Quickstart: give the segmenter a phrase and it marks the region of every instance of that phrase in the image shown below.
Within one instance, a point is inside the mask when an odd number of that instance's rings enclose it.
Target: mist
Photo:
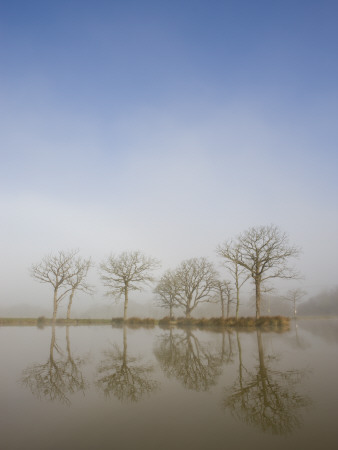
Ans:
[[[300,315],[315,316],[338,315],[338,288],[337,286],[333,288],[325,290],[314,296],[311,296],[307,301],[300,303],[298,310]]]

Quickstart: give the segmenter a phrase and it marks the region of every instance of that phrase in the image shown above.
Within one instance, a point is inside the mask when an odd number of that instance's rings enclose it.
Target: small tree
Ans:
[[[308,293],[306,291],[300,288],[296,288],[288,291],[286,297],[285,297],[288,301],[292,302],[294,318],[296,318],[297,312],[297,306],[298,302]]]
[[[209,302],[217,287],[217,273],[212,263],[208,262],[207,259],[202,257],[203,258],[193,258],[182,262],[178,268],[174,271],[176,281],[178,285],[177,299],[177,303],[185,309],[186,318],[190,318],[192,310],[195,309],[198,304],[205,302]]]
[[[217,302],[220,302],[221,306],[221,316],[223,320],[225,317],[225,304],[226,306],[227,314],[227,318],[229,317],[230,307],[230,305],[233,301],[233,289],[229,280],[218,280],[216,284],[216,295],[215,297]]]
[[[250,273],[248,273],[246,269],[238,263],[239,251],[238,246],[234,245],[233,247],[229,246],[229,252],[233,259],[225,259],[223,264],[226,268],[230,274],[234,281],[236,296],[236,319],[238,319],[239,312],[240,298],[240,290],[243,285],[250,277]],[[216,249],[217,255],[223,256],[222,251],[224,249],[220,246]]]
[[[300,249],[294,246],[289,245],[287,235],[281,231],[277,226],[271,225],[250,228],[239,235],[236,243],[229,241],[218,247],[218,254],[226,259],[224,260],[235,262],[248,271],[254,282],[255,286],[256,310],[256,318],[260,318],[261,296],[261,286],[263,282],[269,279],[276,278],[290,279],[297,278],[298,274],[294,269],[288,266],[289,259],[293,257],[298,257],[300,253]],[[233,248],[239,249],[235,254]]]
[[[33,278],[39,282],[50,284],[53,288],[53,321],[55,322],[59,304],[72,289],[70,282],[72,278],[75,274],[74,269],[74,259],[78,252],[78,250],[72,250],[67,252],[60,251],[55,255],[50,254],[44,257],[40,263],[32,265],[30,273]]]
[[[179,285],[177,279],[172,271],[168,270],[163,275],[157,285],[154,291],[157,297],[157,302],[160,307],[167,308],[169,309],[169,313],[170,319],[173,319],[173,309],[178,306],[177,297],[179,290]]]
[[[153,281],[153,278],[151,272],[159,267],[159,261],[151,257],[147,257],[138,251],[124,252],[117,256],[112,255],[105,261],[100,264],[101,276],[104,286],[108,287],[106,294],[119,298],[124,295],[124,320],[127,320],[128,297],[129,291],[137,290],[141,290],[141,286]]]
[[[70,315],[73,298],[76,291],[81,291],[88,294],[94,293],[92,287],[87,284],[86,278],[89,270],[92,266],[91,259],[84,259],[80,257],[73,261],[73,265],[72,269],[73,275],[69,280],[69,284],[71,287],[67,311],[67,320],[70,320]]]

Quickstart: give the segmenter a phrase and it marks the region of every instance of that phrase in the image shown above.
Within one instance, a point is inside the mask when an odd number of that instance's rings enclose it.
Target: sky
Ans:
[[[337,1],[262,1],[173,0],[169,1],[37,1],[3,0],[0,5],[0,265],[2,285],[0,306],[27,303],[40,306],[50,301],[48,287],[37,284],[29,275],[29,267],[50,252],[78,248],[83,256],[91,256],[97,265],[111,253],[137,249],[162,261],[162,270],[175,266],[186,258],[205,256],[220,266],[215,251],[216,246],[252,226],[275,224],[288,234],[292,243],[303,248],[302,256],[296,263],[304,276],[302,286],[311,294],[337,285],[338,247],[337,169],[338,115],[338,29],[336,25]],[[95,301],[106,302],[102,289],[98,287]],[[96,268],[91,275],[94,284],[100,284]]]

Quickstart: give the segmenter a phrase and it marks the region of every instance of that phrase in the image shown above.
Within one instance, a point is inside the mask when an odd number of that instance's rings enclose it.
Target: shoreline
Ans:
[[[176,328],[189,327],[211,329],[255,329],[259,328],[268,329],[286,330],[290,328],[291,318],[283,316],[262,316],[259,320],[254,317],[241,317],[237,319],[233,317],[227,319],[217,318],[188,318],[179,318],[172,320],[168,317],[160,319],[131,317],[125,321],[121,318],[103,319],[70,319],[70,320],[59,318],[54,323],[52,319],[43,317],[35,318],[0,318],[0,326],[36,326],[39,328],[46,326],[70,326],[93,325],[110,325],[114,327],[121,327],[125,325],[132,328],[141,327],[151,328],[157,326],[162,328],[175,327]]]

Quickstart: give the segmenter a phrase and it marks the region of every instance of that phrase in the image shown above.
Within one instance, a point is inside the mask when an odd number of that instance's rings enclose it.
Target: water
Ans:
[[[286,333],[260,332],[215,332],[191,329],[149,329],[113,328],[109,326],[39,328],[29,327],[0,327],[1,379],[1,448],[8,449],[169,449],[269,448],[280,449],[338,449],[338,388],[337,384],[338,364],[338,320],[324,320],[301,320]]]

